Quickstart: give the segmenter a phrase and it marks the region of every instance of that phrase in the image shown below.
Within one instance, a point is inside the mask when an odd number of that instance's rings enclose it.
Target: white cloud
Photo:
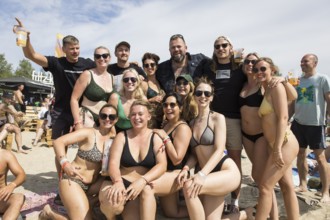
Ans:
[[[211,57],[213,41],[220,35],[226,35],[230,37],[236,47],[244,47],[246,53],[256,51],[261,55],[271,57],[284,73],[291,69],[300,70],[299,63],[302,56],[306,53],[312,52],[318,55],[320,60],[318,68],[320,72],[330,74],[327,62],[330,58],[328,51],[330,35],[329,25],[330,17],[328,10],[330,2],[326,0],[322,0],[311,2],[296,0],[259,1],[255,0],[246,1],[242,0],[231,1],[227,0],[222,1],[206,0],[202,1],[184,0],[177,1],[173,0],[143,1],[117,1],[99,0],[95,1],[33,0],[28,3],[17,0],[4,0],[2,4],[0,24],[2,28],[0,53],[5,53],[7,60],[16,67],[23,56],[21,49],[15,45],[15,37],[11,30],[16,15],[21,18],[25,25],[31,32],[32,43],[36,51],[46,55],[54,54],[55,39],[56,33],[72,34],[80,38],[81,48],[81,56],[92,57],[94,48],[100,45],[107,46],[112,52],[116,44],[123,39],[131,43],[131,60],[139,61],[145,51],[157,53],[163,61],[169,59],[168,42],[170,36],[177,33],[183,34],[191,53],[203,53]],[[113,55],[112,62],[117,62]]]

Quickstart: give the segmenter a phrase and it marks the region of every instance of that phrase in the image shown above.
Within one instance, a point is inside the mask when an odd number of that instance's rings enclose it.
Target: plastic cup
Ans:
[[[290,77],[292,78],[288,78],[288,82],[293,86],[297,86],[299,84],[298,79],[297,77]]]
[[[236,63],[240,63],[242,61],[243,57],[243,50],[245,49],[241,48],[237,48],[239,49],[235,49],[234,52],[234,59]]]
[[[17,27],[15,28],[16,38],[16,42],[17,46],[24,47],[26,47],[27,35],[27,34],[26,30],[22,27]]]
[[[104,148],[102,162],[102,166],[101,175],[103,176],[107,176],[108,174],[108,165],[110,149],[111,145],[113,141],[113,139],[109,139],[107,140],[106,140],[104,144]]]

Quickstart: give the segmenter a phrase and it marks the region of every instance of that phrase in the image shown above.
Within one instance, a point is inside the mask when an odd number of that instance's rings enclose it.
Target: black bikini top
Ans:
[[[261,88],[258,88],[260,89],[256,92],[244,98],[240,96],[239,97],[239,104],[240,108],[245,105],[251,107],[260,107],[261,104],[263,99],[263,96],[261,92]]]

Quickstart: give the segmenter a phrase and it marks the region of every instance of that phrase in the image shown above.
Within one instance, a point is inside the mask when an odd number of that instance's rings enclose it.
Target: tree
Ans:
[[[32,73],[34,69],[32,66],[32,65],[29,60],[24,59],[20,61],[19,64],[18,68],[16,69],[15,74],[17,76],[21,76],[32,79]]]
[[[13,74],[12,64],[9,64],[5,58],[5,54],[0,54],[0,78],[4,78],[11,77]]]

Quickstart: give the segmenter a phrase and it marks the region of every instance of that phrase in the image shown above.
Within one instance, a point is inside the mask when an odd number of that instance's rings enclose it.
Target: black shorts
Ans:
[[[54,140],[65,134],[69,133],[70,129],[70,125],[71,127],[73,124],[73,117],[71,113],[63,112],[62,110],[58,109],[54,109],[51,111],[52,125],[52,139]]]
[[[325,126],[318,126],[302,125],[298,123],[298,122],[294,120],[291,125],[291,129],[293,133],[296,137],[298,141],[300,149],[301,148],[307,148],[308,145],[311,149],[325,149],[326,147],[325,130]]]

